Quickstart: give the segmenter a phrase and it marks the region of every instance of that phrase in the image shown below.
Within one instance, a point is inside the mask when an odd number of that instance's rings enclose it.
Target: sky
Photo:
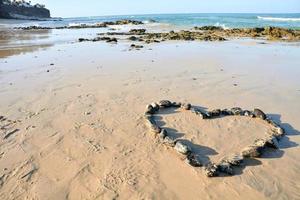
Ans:
[[[300,0],[84,0],[30,0],[34,3],[40,3],[45,4],[48,9],[50,9],[52,17],[69,17],[92,16],[139,14],[151,14],[174,13],[300,13]]]

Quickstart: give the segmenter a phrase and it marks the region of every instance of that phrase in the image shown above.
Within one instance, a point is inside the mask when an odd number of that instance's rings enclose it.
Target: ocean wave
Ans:
[[[222,24],[218,22],[219,23],[214,24],[214,26],[221,27],[225,30],[230,28],[228,27],[224,24]]]
[[[265,17],[257,16],[258,19],[268,21],[300,21],[300,18],[287,18],[273,17]]]

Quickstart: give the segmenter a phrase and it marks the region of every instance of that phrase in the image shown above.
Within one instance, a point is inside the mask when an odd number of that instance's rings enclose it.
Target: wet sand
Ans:
[[[300,73],[299,44],[291,43],[268,42],[261,44],[254,40],[234,40],[223,42],[169,42],[147,45],[141,50],[128,51],[131,43],[123,41],[115,45],[100,42],[94,43],[61,42],[49,47],[18,55],[0,56],[0,115],[8,119],[1,121],[0,160],[0,199],[221,199],[299,199],[300,157],[299,143],[300,139],[299,101],[300,97],[299,79]],[[187,165],[177,153],[161,144],[148,129],[143,118],[146,104],[162,99],[185,102],[208,109],[239,107],[246,109],[260,108],[286,129],[287,135],[280,142],[280,150],[267,150],[260,159],[247,159],[245,167],[235,168],[235,176],[229,177],[207,178],[200,168],[193,168]],[[160,124],[171,132],[176,137],[190,140],[197,145],[192,147],[201,153],[204,159],[217,160],[230,153],[239,152],[243,147],[264,134],[269,127],[263,123],[238,117],[230,117],[204,121],[187,112],[169,110],[159,114]]]

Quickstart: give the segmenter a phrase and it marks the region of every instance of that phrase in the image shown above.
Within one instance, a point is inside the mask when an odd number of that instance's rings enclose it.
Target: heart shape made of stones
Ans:
[[[271,132],[266,134],[266,136],[256,140],[251,144],[243,149],[240,153],[225,157],[215,164],[211,162],[204,166],[204,170],[205,174],[209,177],[214,177],[220,175],[220,173],[231,175],[234,174],[233,170],[233,166],[238,166],[242,163],[245,158],[256,158],[260,157],[267,147],[279,149],[279,140],[283,137],[285,133],[284,129],[270,118],[267,117],[265,113],[261,110],[256,108],[252,111],[246,110],[236,107],[229,109],[216,109],[208,112],[194,107],[189,103],[184,103],[172,102],[168,100],[162,100],[157,103],[152,103],[146,106],[145,117],[147,124],[152,132],[153,132],[158,136],[160,141],[165,145],[173,148],[179,153],[185,156],[185,160],[190,166],[195,167],[203,167],[203,164],[200,162],[199,155],[195,154],[191,148],[187,145],[178,140],[171,137],[166,130],[158,126],[154,118],[154,114],[156,114],[159,110],[169,108],[180,108],[183,110],[190,111],[195,114],[199,116],[201,119],[206,120],[212,119],[216,117],[222,117],[234,115],[245,116],[245,117],[256,118],[266,121],[271,127]]]

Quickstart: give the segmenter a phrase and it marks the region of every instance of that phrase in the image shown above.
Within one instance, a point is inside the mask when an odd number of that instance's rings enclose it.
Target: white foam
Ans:
[[[217,22],[214,26],[220,27],[224,29],[225,30],[229,29],[229,27],[228,27],[224,24],[222,24],[218,22],[218,24]]]
[[[265,17],[257,16],[258,19],[268,21],[300,21],[300,18],[287,18],[273,17]]]

